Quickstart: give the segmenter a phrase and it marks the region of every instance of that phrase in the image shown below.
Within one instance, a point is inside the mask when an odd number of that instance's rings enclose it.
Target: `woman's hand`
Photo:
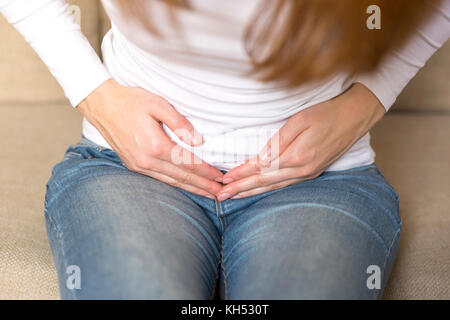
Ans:
[[[357,83],[340,96],[301,111],[290,118],[285,124],[270,140],[257,157],[227,172],[223,178],[223,183],[226,184],[218,194],[218,200],[222,201],[231,198],[238,198],[250,196],[287,186],[294,183],[317,177],[328,167],[352,146],[360,138],[370,130],[374,124],[383,117],[385,110],[374,94],[362,84]]]
[[[143,89],[123,86],[111,79],[103,84],[77,106],[78,110],[97,128],[105,139],[118,155],[127,168],[190,192],[205,196],[214,199],[217,192],[221,189],[221,185],[217,182],[222,180],[223,173],[199,159],[187,150],[180,147],[167,136],[162,127],[164,122],[182,141],[192,146],[202,144],[202,138],[186,118],[176,111],[170,103],[164,99]]]

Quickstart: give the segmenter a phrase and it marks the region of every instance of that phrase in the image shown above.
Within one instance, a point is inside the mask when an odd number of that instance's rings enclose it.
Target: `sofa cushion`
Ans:
[[[64,152],[68,145],[80,139],[81,125],[81,118],[78,112],[67,104],[57,105],[40,105],[26,106],[22,105],[6,106],[0,106],[0,132],[2,153],[0,157],[0,165],[2,169],[0,176],[0,192],[1,196],[0,219],[0,299],[58,299],[57,277],[45,230],[45,221],[43,212],[45,185],[50,176],[51,169],[63,156]]]
[[[63,91],[38,56],[15,29],[0,14],[0,37],[4,45],[0,46],[0,103],[47,102],[64,101],[65,97]],[[100,46],[99,5],[97,1],[89,0],[68,0],[69,3],[79,6],[81,11],[81,23],[82,29],[93,47],[100,53]]]
[[[421,69],[416,76],[406,87],[393,106],[393,111],[450,111],[450,78],[449,74],[450,66],[450,43],[448,40],[445,45],[433,55],[424,68]]]
[[[105,11],[103,6],[100,1],[100,10],[101,12],[100,17],[100,21],[101,29],[100,27],[101,36],[103,37],[111,28],[111,22],[108,16]]]
[[[444,115],[428,115],[420,113],[416,114],[390,114],[373,129],[373,144],[377,153],[376,162],[388,180],[400,194],[400,209],[403,222],[403,227],[399,250],[398,260],[395,265],[390,282],[385,293],[385,299],[450,299],[450,279],[449,275],[450,265],[450,176],[450,114]]]

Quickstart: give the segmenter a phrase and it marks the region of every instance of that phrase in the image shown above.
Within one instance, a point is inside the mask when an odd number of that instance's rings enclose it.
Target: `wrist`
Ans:
[[[344,117],[351,117],[357,123],[362,135],[363,134],[367,133],[378,121],[382,119],[386,111],[380,101],[372,91],[362,84],[356,83],[342,96],[343,100],[341,104],[342,108],[341,109]]]
[[[76,109],[82,113],[85,117],[89,119],[94,109],[93,106],[97,106],[101,105],[103,100],[108,96],[117,84],[113,79],[109,79],[104,82],[92,92],[83,100],[77,105]]]

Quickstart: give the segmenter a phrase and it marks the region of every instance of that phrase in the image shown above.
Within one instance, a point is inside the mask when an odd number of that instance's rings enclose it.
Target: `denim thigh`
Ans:
[[[220,255],[220,236],[216,226],[197,204],[175,188],[151,178],[128,170],[112,150],[103,148],[85,139],[67,150],[64,160],[55,166],[47,186],[45,209],[47,231],[58,274],[61,297],[66,299],[207,299],[212,297],[218,275],[217,271]],[[80,281],[72,283],[74,270],[79,271]]]
[[[238,199],[223,204],[223,213],[226,223],[224,234],[222,269],[222,296],[227,299],[375,299],[380,298],[392,268],[400,238],[401,228],[397,194],[384,178],[375,164],[343,171],[326,172],[315,179],[299,183],[261,195],[254,199]]]

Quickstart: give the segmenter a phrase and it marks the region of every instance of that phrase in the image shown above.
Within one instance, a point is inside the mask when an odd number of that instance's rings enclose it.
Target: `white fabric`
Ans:
[[[191,0],[190,4],[195,10],[177,10],[178,30],[172,26],[167,15],[167,5],[158,1],[148,1],[147,15],[164,37],[159,38],[147,31],[133,19],[124,19],[114,1],[103,0],[105,8],[112,21],[112,30],[105,36],[102,47],[106,69],[101,63],[73,20],[67,13],[65,2],[61,0],[0,0],[0,10],[16,27],[36,50],[60,83],[74,107],[110,76],[124,85],[142,87],[167,99],[182,114],[186,117],[203,136],[203,145],[193,148],[183,143],[165,126],[166,131],[174,140],[219,169],[228,170],[255,156],[262,148],[273,133],[281,127],[289,117],[301,110],[339,95],[355,82],[361,82],[370,88],[388,110],[403,88],[436,50],[450,37],[450,0],[444,0],[440,8],[436,8],[432,19],[418,29],[416,33],[404,47],[390,55],[376,72],[352,78],[343,73],[324,81],[310,84],[289,90],[272,83],[263,83],[248,75],[250,64],[243,43],[243,33],[253,13],[262,0],[208,0]],[[327,170],[342,170],[373,163],[375,155],[370,146],[370,138],[368,133]],[[84,119],[82,132],[87,138],[106,147],[110,147],[97,130]]]

